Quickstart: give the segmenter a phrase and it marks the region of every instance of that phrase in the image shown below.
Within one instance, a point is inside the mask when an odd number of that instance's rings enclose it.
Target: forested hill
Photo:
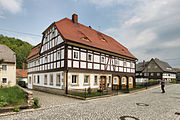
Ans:
[[[19,39],[12,38],[10,37],[4,36],[0,34],[0,44],[6,45],[12,50],[16,53],[16,67],[17,69],[21,69],[22,67],[22,63],[26,61],[26,59],[30,53],[32,48],[34,47],[30,44],[26,42]]]

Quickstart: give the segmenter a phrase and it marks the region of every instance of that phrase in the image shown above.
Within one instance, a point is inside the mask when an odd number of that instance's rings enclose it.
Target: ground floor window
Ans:
[[[2,78],[2,83],[7,83],[7,78]]]
[[[125,84],[126,80],[126,77],[122,77],[122,84]]]
[[[36,83],[36,76],[34,76],[34,83]]]
[[[84,78],[84,83],[87,84],[89,83],[89,75],[85,75]]]
[[[131,77],[129,77],[129,83],[132,84],[133,78]]]
[[[53,85],[53,74],[50,74],[50,85]]]
[[[56,86],[60,86],[60,74],[57,74],[56,77]]]
[[[78,76],[76,75],[72,75],[72,82],[73,84],[77,84],[77,80]]]
[[[39,85],[40,81],[40,76],[38,74],[37,78],[37,82]]]
[[[97,85],[98,84],[98,80],[97,76],[94,76],[94,84]]]
[[[114,84],[118,84],[118,77],[114,77],[114,81],[113,82]]]
[[[109,84],[111,84],[111,76],[109,76]]]
[[[44,84],[47,85],[47,75],[44,75]]]
[[[31,77],[29,77],[29,84],[31,84]]]

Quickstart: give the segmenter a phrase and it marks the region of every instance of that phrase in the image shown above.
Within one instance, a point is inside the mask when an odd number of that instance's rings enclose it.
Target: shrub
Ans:
[[[15,112],[20,112],[20,108],[18,107],[14,107],[13,110]]]
[[[3,96],[1,96],[0,99],[0,107],[3,107],[8,105],[6,98]]]
[[[91,94],[92,90],[90,87],[89,87],[87,91],[88,91],[88,94]]]
[[[39,102],[38,98],[34,98],[33,101],[34,99],[34,103],[33,108],[36,109],[34,108],[39,108],[40,106],[39,107]]]

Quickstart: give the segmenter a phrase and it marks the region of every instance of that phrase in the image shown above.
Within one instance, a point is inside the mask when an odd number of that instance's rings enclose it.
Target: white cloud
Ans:
[[[180,47],[180,38],[176,40],[174,40],[169,42],[169,41],[163,43],[162,46],[167,47],[171,47],[169,48],[174,47]]]
[[[118,25],[115,27],[109,28],[105,30],[104,31],[104,32],[109,34],[116,38],[121,43],[131,50],[131,51],[135,56],[141,60],[144,59],[148,59],[152,57],[157,57],[161,59],[166,58],[173,58],[177,56],[179,54],[178,51],[180,51],[180,17],[179,15],[180,11],[179,7],[180,5],[180,1],[178,0],[147,0],[149,1],[133,0],[137,2],[134,6],[127,10],[129,12],[125,12],[120,9],[118,15],[117,11],[115,16],[119,16],[116,18],[119,19]],[[167,52],[169,52],[168,56],[167,57]],[[176,51],[173,51],[175,47]],[[126,4],[123,5],[127,6]],[[127,1],[130,2],[132,1]]]
[[[13,14],[15,14],[21,11],[22,3],[24,1],[20,0],[0,0],[0,15],[2,18],[2,14],[5,12],[9,12]]]

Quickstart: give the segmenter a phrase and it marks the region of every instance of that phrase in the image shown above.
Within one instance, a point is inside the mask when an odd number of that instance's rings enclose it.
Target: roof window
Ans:
[[[106,41],[106,40],[101,33],[97,32],[97,34],[100,40],[105,41]]]

